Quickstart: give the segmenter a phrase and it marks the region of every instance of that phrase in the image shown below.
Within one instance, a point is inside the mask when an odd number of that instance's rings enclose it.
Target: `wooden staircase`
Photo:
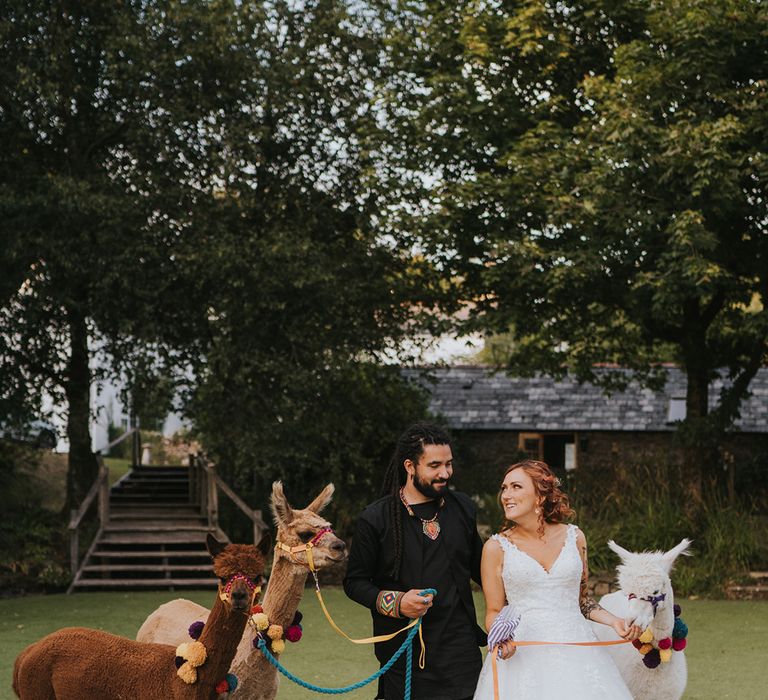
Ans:
[[[178,466],[136,466],[109,490],[107,507],[101,513],[101,528],[73,578],[69,591],[148,589],[213,588],[218,583],[211,570],[211,559],[204,544],[209,531],[220,540],[229,540],[210,516],[210,511],[196,493],[196,486],[190,482],[190,468]]]

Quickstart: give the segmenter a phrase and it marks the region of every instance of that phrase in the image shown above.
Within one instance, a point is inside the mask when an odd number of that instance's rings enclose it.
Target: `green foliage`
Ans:
[[[15,593],[22,591],[59,590],[69,583],[70,575],[65,558],[65,528],[61,516],[41,507],[41,501],[44,490],[36,472],[40,457],[37,451],[3,442],[0,451],[0,509],[4,513],[0,525],[0,590]]]
[[[698,507],[693,507],[683,491],[674,485],[680,483],[679,474],[674,468],[663,465],[640,467],[601,490],[594,481],[571,484],[572,504],[577,512],[577,521],[586,534],[590,547],[590,567],[598,571],[613,570],[618,562],[616,556],[606,545],[612,539],[625,548],[634,551],[670,549],[686,536],[694,541],[692,558],[679,558],[673,577],[676,589],[682,595],[698,594],[721,597],[727,583],[741,578],[750,570],[765,566],[760,547],[768,534],[764,520],[759,519],[747,501],[731,505],[715,491]]]
[[[415,172],[430,174],[401,184],[427,206],[411,211],[408,228],[438,260],[472,310],[462,330],[511,335],[498,364],[517,374],[569,373],[616,388],[626,376],[592,372],[596,362],[627,367],[648,384],[663,382],[662,358],[678,361],[688,373],[688,415],[692,421],[707,416],[707,387],[716,369],[726,366],[734,380],[710,420],[696,434],[718,435],[735,418],[752,376],[768,357],[768,239],[765,235],[768,134],[764,117],[768,72],[765,4],[751,0],[632,2],[526,0],[518,3],[452,2],[411,2],[394,21],[389,40],[404,72],[391,93],[391,119],[404,143],[398,157]],[[700,451],[698,463],[687,462],[696,471],[708,456]],[[688,446],[697,446],[696,435],[689,433]]]

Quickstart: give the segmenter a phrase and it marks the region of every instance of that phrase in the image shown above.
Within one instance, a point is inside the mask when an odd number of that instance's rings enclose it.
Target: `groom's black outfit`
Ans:
[[[411,589],[435,588],[438,592],[431,607],[423,618],[423,634],[426,647],[426,663],[424,671],[418,665],[420,647],[416,636],[413,647],[413,700],[462,700],[472,697],[482,664],[479,646],[486,645],[486,635],[478,625],[470,585],[470,578],[479,583],[482,542],[476,530],[476,509],[470,498],[463,493],[446,491],[443,507],[436,501],[411,505],[416,517],[410,517],[403,505],[403,555],[398,580],[389,577],[394,561],[392,525],[388,506],[392,496],[385,496],[367,507],[359,516],[350,554],[344,588],[347,596],[371,610],[374,634],[378,636],[396,631],[409,622],[407,618],[388,617],[379,613],[376,607],[377,596],[381,590],[407,591]],[[377,699],[402,700],[405,672],[405,654],[380,678]],[[403,633],[392,640],[375,644],[376,657],[382,665],[387,662],[402,643],[407,633]],[[441,531],[434,541],[424,534],[419,518],[430,519],[437,513]]]

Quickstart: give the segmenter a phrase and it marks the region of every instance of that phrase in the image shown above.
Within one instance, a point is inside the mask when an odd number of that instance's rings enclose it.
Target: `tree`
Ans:
[[[416,156],[440,169],[434,208],[421,227],[436,252],[461,283],[461,292],[474,306],[469,328],[513,335],[506,366],[512,372],[575,373],[580,379],[596,381],[595,363],[617,364],[634,369],[636,378],[649,383],[664,381],[658,359],[671,356],[687,371],[686,461],[692,492],[700,493],[702,462],[714,468],[711,438],[731,426],[752,377],[768,356],[768,237],[766,233],[766,99],[768,15],[764,4],[748,0],[618,3],[599,1],[554,3],[532,0],[516,3],[419,4],[432,20],[414,66],[425,88],[415,99],[424,144]],[[719,368],[728,369],[732,382],[710,415],[708,411],[708,385]],[[607,375],[608,388],[617,386],[621,375]]]
[[[94,355],[103,350],[112,358],[106,368],[116,374],[158,336],[195,347],[194,334],[189,338],[184,313],[194,288],[180,274],[178,251],[200,199],[211,198],[211,164],[218,148],[217,115],[236,101],[245,61],[238,36],[249,32],[249,15],[232,2],[103,2],[53,3],[4,0],[0,6],[0,138],[4,145],[0,158],[0,218],[3,226],[0,269],[5,273],[2,284],[0,352],[4,369],[0,389],[8,407],[37,402],[44,388],[67,410],[67,433],[70,445],[67,509],[78,504],[96,474],[88,426]]]

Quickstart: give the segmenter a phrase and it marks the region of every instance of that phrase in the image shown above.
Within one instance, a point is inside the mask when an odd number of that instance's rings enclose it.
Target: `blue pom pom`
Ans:
[[[185,662],[184,658],[180,656],[176,656],[175,659],[175,666],[178,670]]]
[[[291,625],[299,625],[301,621],[303,618],[303,616],[301,612],[297,610],[292,622]]]
[[[681,613],[681,606],[678,604],[674,604],[673,610],[674,612],[674,617],[679,617]]]
[[[189,626],[188,631],[190,637],[195,640],[198,640],[202,633],[205,623],[201,621],[196,621]]]
[[[233,674],[227,673],[225,677],[229,687],[229,692],[233,692],[238,686],[238,678]]]
[[[688,634],[688,628],[686,624],[678,616],[675,620],[672,634],[673,638],[681,639],[685,639]]]

